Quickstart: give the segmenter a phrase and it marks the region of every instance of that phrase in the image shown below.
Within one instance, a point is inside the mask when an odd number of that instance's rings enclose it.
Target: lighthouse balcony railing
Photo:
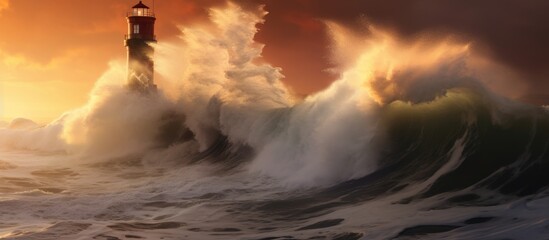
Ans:
[[[155,17],[155,16],[154,12],[150,11],[130,11],[132,12],[127,12],[126,17],[136,17],[134,16],[141,17]]]
[[[155,36],[154,34],[152,39],[148,39],[142,35],[140,34],[126,34],[125,36],[125,40],[132,39],[143,39],[152,40],[156,41],[156,34]]]

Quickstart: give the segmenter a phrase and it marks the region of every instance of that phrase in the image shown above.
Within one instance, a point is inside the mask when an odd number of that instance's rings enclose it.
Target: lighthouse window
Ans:
[[[139,25],[137,24],[133,26],[133,33],[135,34],[139,34]]]

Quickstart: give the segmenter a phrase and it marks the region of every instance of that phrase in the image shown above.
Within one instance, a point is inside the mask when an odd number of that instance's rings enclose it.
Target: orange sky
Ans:
[[[126,27],[125,13],[138,1],[122,0],[95,0],[91,1],[73,0],[38,1],[34,0],[0,0],[0,53],[0,119],[5,121],[18,117],[30,118],[43,123],[53,120],[65,111],[81,106],[87,100],[87,95],[96,79],[107,69],[109,61],[114,60],[124,61],[126,52],[122,42]],[[178,33],[176,25],[204,19],[206,6],[211,5],[208,1],[201,1],[202,6],[197,6],[190,1],[163,1],[162,4],[155,4],[158,17],[156,32],[160,41],[175,37]],[[145,2],[151,6],[151,0]]]
[[[4,33],[0,37],[0,100],[3,107],[0,118],[7,120],[17,117],[31,118],[41,122],[49,121],[58,116],[63,112],[83,104],[95,79],[106,69],[109,59],[123,59],[124,49],[121,43],[121,35],[124,28],[124,22],[115,16],[123,16],[126,6],[120,1],[110,5],[92,4],[88,1],[77,4],[70,0],[46,1],[24,0],[0,0],[0,32]],[[94,1],[99,3],[108,1]]]

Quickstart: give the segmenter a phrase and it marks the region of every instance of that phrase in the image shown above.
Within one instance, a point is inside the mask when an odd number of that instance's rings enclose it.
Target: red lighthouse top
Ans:
[[[132,7],[130,13],[129,11],[127,15],[128,25],[128,33],[125,40],[138,39],[146,41],[151,41],[155,42],[156,38],[154,34],[155,15],[152,9],[151,9],[140,1],[139,3]]]
[[[137,16],[142,17],[154,17],[154,12],[150,10],[150,8],[144,4],[143,5],[142,1],[139,1],[139,3],[132,7],[132,11],[129,13],[128,14],[129,17]]]

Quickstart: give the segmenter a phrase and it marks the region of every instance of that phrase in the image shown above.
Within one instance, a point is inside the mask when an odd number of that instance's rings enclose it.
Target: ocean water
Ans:
[[[372,139],[381,149],[377,169],[366,176],[334,184],[309,186],[295,185],[253,170],[257,155],[248,147],[236,146],[223,137],[208,150],[200,152],[198,143],[192,139],[134,156],[76,159],[72,154],[31,151],[3,151],[0,155],[0,233],[4,239],[543,239],[549,236],[548,174],[549,117],[543,109],[527,106],[514,112],[496,113],[489,104],[465,93],[458,93],[427,104],[412,105],[395,101],[381,111],[380,129]]]

